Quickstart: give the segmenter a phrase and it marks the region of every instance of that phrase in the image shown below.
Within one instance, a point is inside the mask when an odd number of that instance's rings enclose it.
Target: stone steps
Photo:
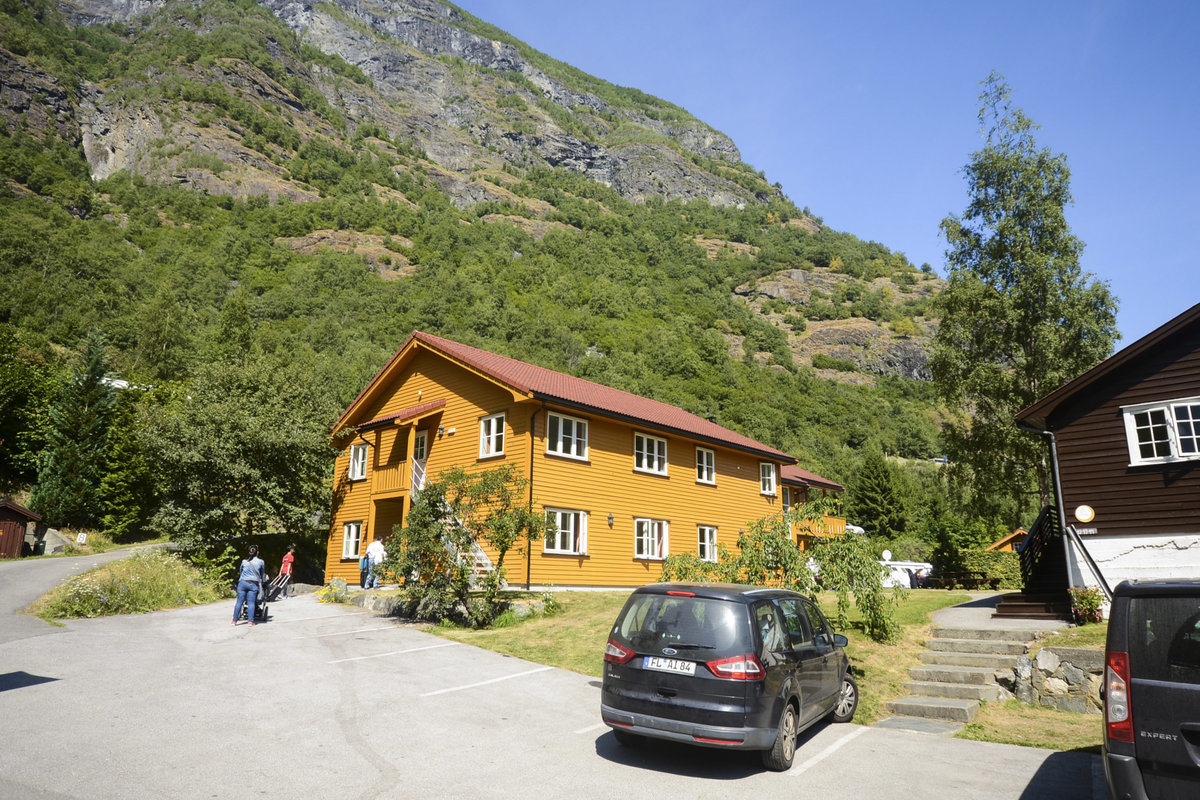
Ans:
[[[922,663],[909,669],[910,680],[904,685],[914,695],[886,702],[886,709],[893,715],[929,719],[962,725],[973,720],[981,702],[995,701],[1012,695],[997,683],[997,674],[1011,673],[1018,665],[1019,659],[1029,651],[1029,643],[1041,637],[1040,630],[1024,628],[954,628],[935,626],[925,644],[926,648],[919,656]]]

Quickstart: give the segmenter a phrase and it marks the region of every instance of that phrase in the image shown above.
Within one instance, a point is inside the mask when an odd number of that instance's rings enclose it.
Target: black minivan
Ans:
[[[606,647],[601,706],[602,718],[622,745],[634,745],[643,737],[672,740],[707,747],[763,751],[763,763],[772,770],[786,770],[792,765],[798,733],[824,718],[843,723],[853,718],[859,695],[845,652],[846,638],[836,633],[813,601],[793,591],[735,584],[661,583],[640,587],[632,593],[616,620]]]
[[[1104,764],[1111,800],[1193,800],[1200,796],[1200,580],[1157,580],[1120,583],[1113,593],[1107,639],[1104,689],[1105,711]]]

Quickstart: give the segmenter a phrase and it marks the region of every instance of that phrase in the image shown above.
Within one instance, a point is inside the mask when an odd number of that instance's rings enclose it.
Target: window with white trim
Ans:
[[[698,525],[698,555],[701,560],[714,563],[718,561],[717,538],[717,529],[715,526],[703,525]]]
[[[1123,413],[1131,465],[1150,464],[1200,459],[1200,398],[1193,397],[1151,404],[1123,407]]]
[[[350,457],[349,464],[348,477],[352,480],[360,480],[365,479],[368,453],[368,445],[360,443],[351,445],[349,453]]]
[[[635,453],[635,470],[663,475],[667,475],[667,440],[639,433],[635,433],[634,449]]]
[[[587,513],[583,511],[560,509],[547,509],[547,519],[553,529],[547,534],[544,552],[551,553],[582,555],[586,553]]]
[[[764,495],[770,495],[772,496],[776,494],[776,465],[769,462],[760,462],[760,493]]]
[[[481,418],[479,457],[484,458],[504,455],[505,421],[505,413],[500,413]]]
[[[668,552],[668,524],[667,520],[639,518],[635,520],[635,558],[642,559],[660,560],[665,558]]]
[[[342,559],[354,559],[359,557],[362,527],[362,521],[346,522],[343,527],[343,542]]]
[[[588,454],[588,443],[587,439],[588,423],[584,420],[553,413],[548,413],[547,419],[546,452],[558,455],[581,459],[586,459]]]
[[[696,479],[698,483],[715,484],[715,454],[713,450],[701,447],[696,447]]]

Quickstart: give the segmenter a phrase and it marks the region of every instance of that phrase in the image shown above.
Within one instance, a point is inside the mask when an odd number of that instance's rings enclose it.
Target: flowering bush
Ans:
[[[1079,624],[1085,624],[1091,622],[1100,622],[1102,618],[1101,608],[1104,602],[1103,594],[1098,587],[1091,586],[1085,587],[1076,586],[1069,589],[1072,603],[1072,610],[1075,620]]]

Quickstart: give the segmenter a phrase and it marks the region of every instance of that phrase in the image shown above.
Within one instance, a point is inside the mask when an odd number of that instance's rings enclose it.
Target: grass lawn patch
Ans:
[[[1103,731],[1103,716],[1099,714],[1083,714],[1027,705],[1015,699],[997,703],[987,703],[982,706],[974,721],[959,731],[957,738],[1021,745],[1057,750],[1077,750],[1100,754]]]

